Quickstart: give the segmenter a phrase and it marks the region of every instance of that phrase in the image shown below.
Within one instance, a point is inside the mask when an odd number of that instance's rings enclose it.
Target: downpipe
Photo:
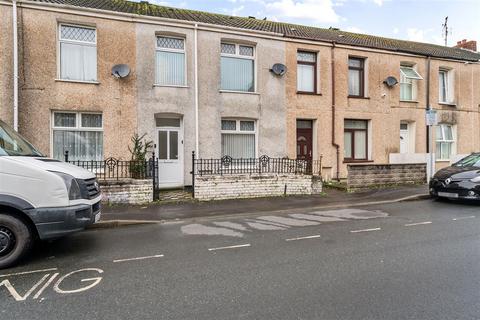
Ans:
[[[332,112],[332,146],[334,146],[336,150],[336,180],[339,181],[340,179],[340,167],[339,169],[340,163],[340,145],[336,141],[335,129],[336,119],[336,109],[335,86],[335,52],[336,42],[332,40],[331,55],[331,92],[332,106],[331,104]]]

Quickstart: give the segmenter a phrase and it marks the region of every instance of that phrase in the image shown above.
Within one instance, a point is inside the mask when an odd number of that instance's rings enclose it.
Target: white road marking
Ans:
[[[311,235],[313,236],[308,236],[293,238],[285,239],[285,241],[293,241],[309,239],[320,238],[320,235]]]
[[[368,232],[375,231],[379,231],[382,229],[380,228],[371,228],[369,229],[364,229],[356,230],[352,230],[349,232],[354,233]]]
[[[232,230],[228,228],[222,227],[217,227],[207,226],[200,224],[190,224],[181,227],[182,233],[190,235],[218,235],[236,237],[242,237],[245,235],[241,232]]]
[[[7,277],[11,276],[24,275],[28,274],[37,273],[53,271],[59,270],[56,268],[50,268],[48,269],[37,270],[21,272],[8,274],[2,275],[0,275],[0,277]]]
[[[246,227],[239,223],[230,222],[226,221],[228,222],[214,222],[212,223],[218,226],[233,229],[242,231],[246,231],[248,230]]]
[[[415,223],[405,224],[405,227],[414,226],[421,225],[425,225],[432,224],[432,221],[426,221],[422,222],[419,222]]]
[[[54,280],[59,274],[60,273],[55,273],[44,285],[34,296],[33,299],[37,299],[43,292]]]
[[[273,225],[265,223],[253,222],[247,222],[248,225],[252,228],[259,230],[285,230],[285,228],[283,227]]]
[[[149,259],[156,258],[160,258],[165,256],[162,254],[158,254],[160,255],[156,255],[140,257],[131,258],[121,259],[113,260],[114,263],[122,262],[133,261]]]
[[[467,217],[462,217],[454,218],[451,220],[456,221],[460,220],[469,219],[476,218],[476,216],[465,216]]]
[[[237,245],[221,247],[214,248],[210,248],[207,250],[211,251],[222,250],[228,249],[232,249],[245,247],[249,247],[252,245],[250,244],[244,244],[240,245]]]
[[[319,223],[317,222],[305,220],[298,220],[296,219],[279,216],[263,216],[257,218],[257,222],[259,220],[264,220],[270,222],[277,223],[289,226],[309,226],[318,225]]]

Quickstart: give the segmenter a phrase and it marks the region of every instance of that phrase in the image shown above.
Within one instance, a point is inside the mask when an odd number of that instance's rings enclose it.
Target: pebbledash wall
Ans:
[[[100,185],[102,193],[102,202],[108,204],[141,204],[151,202],[153,199],[153,184],[151,179],[144,179],[140,180],[136,179],[124,179],[122,180],[112,180],[100,181]]]
[[[320,194],[322,191],[322,182],[321,177],[308,175],[282,174],[253,174],[251,175],[241,174],[235,175],[219,175],[195,176],[195,199],[202,201],[244,198],[267,197],[271,197],[287,195],[307,195]]]
[[[427,175],[427,169],[426,164],[422,163],[418,164],[377,164],[355,165],[348,165],[348,174],[347,183],[348,191],[352,192],[375,188],[395,185],[416,184],[422,184],[426,183]]]

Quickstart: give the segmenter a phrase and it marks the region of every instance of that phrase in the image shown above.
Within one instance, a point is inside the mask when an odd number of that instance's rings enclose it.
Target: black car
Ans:
[[[480,200],[480,153],[474,153],[448,167],[438,171],[430,182],[430,194],[434,197],[440,197],[452,199],[461,199]]]

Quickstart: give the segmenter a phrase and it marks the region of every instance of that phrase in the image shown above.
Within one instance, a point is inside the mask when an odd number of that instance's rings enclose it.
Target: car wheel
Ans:
[[[4,213],[0,213],[0,269],[6,268],[12,266],[20,260],[29,250],[33,242],[33,235],[26,223],[15,217]]]

